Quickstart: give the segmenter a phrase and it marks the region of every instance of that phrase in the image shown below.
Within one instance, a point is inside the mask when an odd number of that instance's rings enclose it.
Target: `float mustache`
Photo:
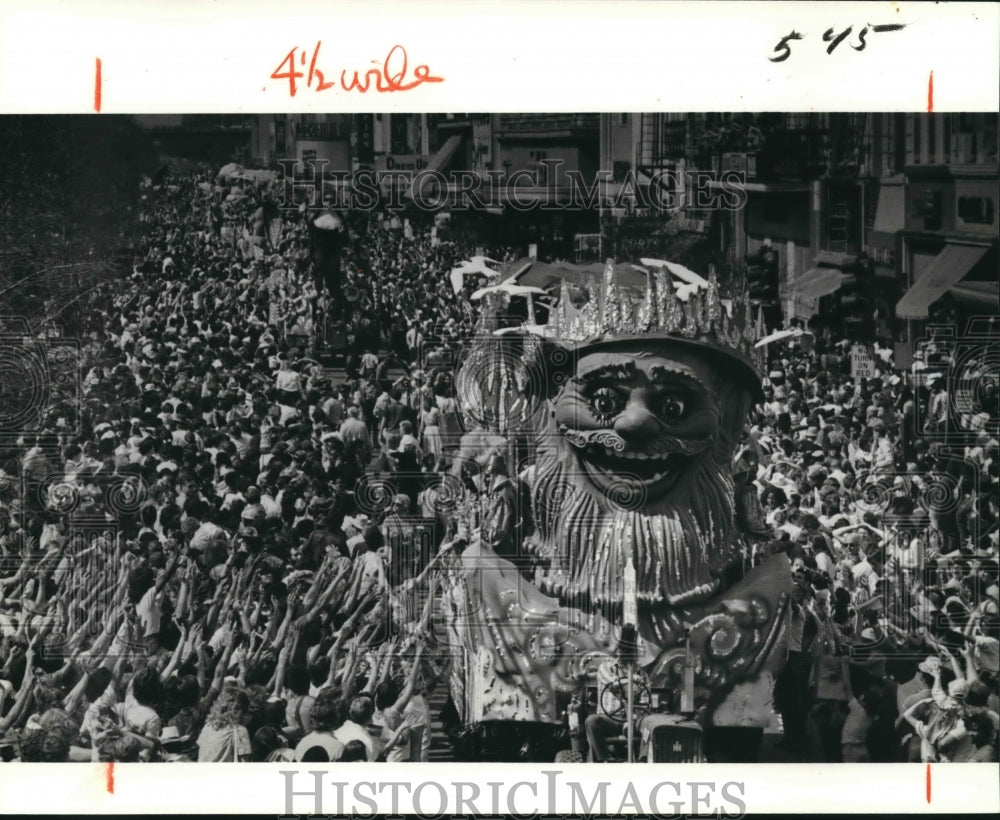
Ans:
[[[571,445],[579,449],[602,448],[611,454],[635,456],[641,458],[662,458],[672,455],[692,456],[702,452],[715,444],[715,436],[709,436],[698,438],[682,438],[674,436],[662,435],[644,444],[642,448],[630,447],[627,441],[615,431],[606,429],[592,430],[573,430],[562,426],[559,431]]]

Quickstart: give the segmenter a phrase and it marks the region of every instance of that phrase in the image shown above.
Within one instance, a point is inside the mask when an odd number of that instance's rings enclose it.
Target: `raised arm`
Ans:
[[[419,638],[416,653],[413,659],[410,671],[405,685],[399,697],[394,705],[394,707],[400,714],[413,695],[420,670],[420,666],[425,648],[425,641]]]
[[[34,642],[27,648],[25,673],[17,696],[11,709],[5,718],[0,718],[0,735],[11,726],[20,724],[23,714],[27,712],[28,705],[33,696],[34,680]]]
[[[179,665],[183,653],[185,649],[188,630],[186,626],[182,624],[179,628],[180,630],[180,638],[168,664],[163,670],[161,674],[161,680],[165,682],[171,677]]]

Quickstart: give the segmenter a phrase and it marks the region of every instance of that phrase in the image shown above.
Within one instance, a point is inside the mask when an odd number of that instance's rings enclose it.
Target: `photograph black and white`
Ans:
[[[942,762],[997,761],[1000,417],[997,265],[998,117],[979,113],[399,113],[0,116],[0,754],[4,762]]]

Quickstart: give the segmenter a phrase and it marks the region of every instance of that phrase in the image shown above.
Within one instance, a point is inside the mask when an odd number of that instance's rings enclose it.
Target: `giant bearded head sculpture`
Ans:
[[[675,684],[688,645],[695,659],[697,684],[723,726],[770,720],[770,681],[782,661],[790,574],[786,560],[743,574],[750,537],[757,535],[747,475],[734,476],[735,456],[750,407],[760,391],[762,360],[754,345],[762,330],[745,297],[723,302],[716,283],[670,263],[642,259],[643,265],[608,265],[575,299],[565,283],[543,338],[521,338],[517,355],[488,336],[482,343],[483,360],[496,363],[480,373],[481,390],[468,392],[480,404],[489,396],[515,407],[536,441],[531,497],[534,531],[524,545],[538,559],[533,577],[475,544],[466,555],[465,606],[479,625],[459,638],[486,668],[473,715],[553,719],[559,694],[570,692],[587,658],[614,653],[621,625],[634,617],[640,638],[640,661],[655,682]],[[540,652],[541,638],[554,628],[564,636],[550,651]],[[473,380],[470,354],[455,383]],[[632,601],[629,564],[635,572]]]
[[[565,290],[554,316],[555,339],[572,350],[571,366],[559,388],[550,394],[547,421],[542,434],[533,491],[536,547],[548,562],[539,579],[542,591],[574,606],[598,610],[614,621],[623,598],[624,568],[630,554],[635,567],[641,634],[656,647],[668,646],[684,636],[679,607],[707,600],[720,590],[725,572],[740,559],[743,546],[732,472],[733,458],[746,417],[760,383],[753,346],[756,331],[745,310],[736,319],[727,312],[713,280],[700,287],[672,284],[668,262],[649,266],[645,286],[633,299],[616,280],[616,271],[609,262],[601,289],[583,307],[576,307]]]

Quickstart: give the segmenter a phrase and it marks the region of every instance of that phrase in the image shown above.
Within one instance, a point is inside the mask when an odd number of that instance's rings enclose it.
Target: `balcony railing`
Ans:
[[[345,140],[350,138],[350,122],[311,122],[307,121],[294,123],[293,128],[293,135],[299,139],[332,140]]]
[[[499,117],[499,131],[503,134],[537,134],[549,132],[567,131],[578,133],[591,133],[596,134],[599,130],[600,114],[504,114]]]

